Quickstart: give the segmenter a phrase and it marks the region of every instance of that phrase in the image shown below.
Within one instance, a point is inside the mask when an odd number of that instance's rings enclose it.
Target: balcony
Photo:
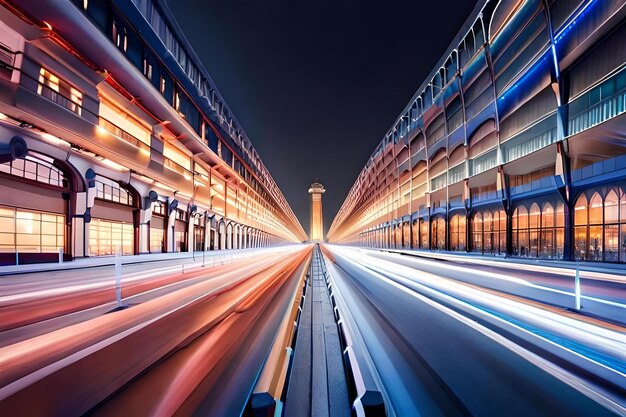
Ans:
[[[75,101],[67,97],[47,86],[37,81],[37,94],[38,94],[59,105],[74,113],[79,116],[83,115],[82,114],[82,103],[77,100]]]
[[[147,154],[149,154],[151,149],[149,145],[145,143],[121,128],[110,121],[100,116],[99,119],[99,128],[136,147]]]
[[[599,85],[576,99],[569,104],[570,116],[568,123],[568,129],[569,135],[574,135],[619,115],[626,111],[626,69],[622,69],[621,71],[603,82]]]

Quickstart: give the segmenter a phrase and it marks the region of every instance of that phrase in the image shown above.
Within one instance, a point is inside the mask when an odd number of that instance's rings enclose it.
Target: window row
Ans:
[[[0,206],[0,252],[9,253],[15,252],[22,253],[55,253],[64,248],[65,227],[63,215],[36,211],[26,210]]]
[[[269,183],[273,183],[264,171],[256,153],[249,142],[244,140],[240,129],[236,128],[234,120],[214,89],[209,84],[188,54],[167,21],[163,17],[158,5],[149,0],[134,0],[135,4],[176,59],[187,75],[216,110],[225,124],[226,131],[217,127],[223,137],[219,139],[191,98],[154,53],[152,48],[144,43],[143,39],[115,9],[110,2],[101,0],[85,2],[81,0],[73,0],[95,23],[142,73],[170,104],[207,143],[210,148],[244,177],[257,192],[261,192],[260,185],[245,169],[238,158],[247,163],[257,175]],[[144,140],[143,133],[129,131],[131,137],[121,137],[132,141],[133,137],[138,137],[140,147],[150,139]],[[237,158],[233,158],[233,153],[224,146],[219,152],[215,142],[226,142],[237,154]],[[106,125],[111,129],[117,131],[116,126]]]
[[[62,171],[58,167],[54,166],[54,161],[52,158],[30,151],[24,159],[17,159],[0,165],[0,172],[4,172],[11,175],[24,178],[58,187],[68,188],[69,184],[67,179]]]

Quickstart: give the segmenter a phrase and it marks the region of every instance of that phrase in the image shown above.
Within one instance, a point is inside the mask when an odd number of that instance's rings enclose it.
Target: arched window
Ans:
[[[0,165],[0,172],[4,172],[11,175],[47,184],[58,187],[69,188],[69,182],[63,171],[53,164],[55,163],[53,158],[29,150],[27,156],[22,159],[19,158],[9,162]]]
[[[432,220],[431,227],[432,227],[431,234],[431,249],[436,250],[445,250],[446,224],[444,216],[438,216]]]
[[[451,217],[449,226],[450,230],[450,251],[464,251],[466,247],[466,219],[464,214],[455,214]]]
[[[602,261],[603,257],[603,235],[602,231],[603,215],[602,197],[596,191],[590,200],[588,211],[589,226],[588,235],[588,259],[594,261]]]
[[[551,259],[555,257],[555,245],[556,241],[555,230],[555,216],[553,207],[551,203],[546,203],[543,207],[541,215],[541,240],[539,257],[547,259]]]
[[[619,199],[615,190],[611,190],[607,195],[604,202],[604,261],[609,262],[619,262],[619,248],[620,244],[619,233]]]
[[[539,232],[541,213],[540,209],[537,203],[533,203],[530,208],[529,217],[529,252],[526,256],[533,257],[538,257],[539,245]]]
[[[488,253],[492,253],[493,243],[493,222],[492,215],[491,211],[486,211],[483,215],[483,252]]]
[[[515,211],[514,215],[513,238],[513,254],[518,256],[525,257],[529,257],[530,247],[528,226],[529,224],[528,211],[525,206],[521,205]]]
[[[498,220],[499,227],[498,229],[499,241],[498,254],[502,254],[506,253],[507,247],[506,242],[507,218],[506,214],[504,210],[499,210],[498,214],[499,216],[499,222]]]
[[[96,190],[96,198],[97,198],[131,206],[133,205],[133,198],[132,193],[118,183],[105,177],[98,175],[95,180]]]
[[[423,249],[429,249],[428,237],[429,235],[429,228],[428,219],[420,219],[420,248]]]
[[[575,259],[587,260],[587,236],[588,214],[588,202],[585,194],[581,194],[576,201],[574,211],[574,220],[575,226],[574,233],[574,237]]]
[[[477,252],[483,252],[483,216],[481,212],[477,212],[471,219],[472,241],[472,251]]]
[[[402,223],[402,247],[406,249],[406,248],[410,248],[411,242],[410,243],[411,233],[410,222],[406,221]]]

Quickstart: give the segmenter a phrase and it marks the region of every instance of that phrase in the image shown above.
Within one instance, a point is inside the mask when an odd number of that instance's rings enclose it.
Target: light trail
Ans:
[[[298,251],[265,257],[264,262],[254,261],[244,262],[227,274],[180,289],[124,310],[102,316],[12,345],[0,349],[0,409],[15,413],[29,412],[37,414],[37,410],[62,415],[74,415],[84,413],[125,384],[132,378],[165,356],[188,344],[233,314],[242,315],[268,301],[258,293],[276,293],[292,272],[308,256],[310,248],[302,248]],[[218,345],[224,346],[228,338],[217,338]],[[41,398],[36,402],[28,401],[33,397]],[[59,385],[59,378],[66,382]]]
[[[480,332],[589,398],[620,415],[626,412],[625,401],[621,393],[626,382],[626,337],[624,333],[561,315],[551,308],[542,310],[536,303],[530,305],[491,290],[485,291],[450,278],[420,271],[377,257],[370,256],[365,252],[344,247],[328,246],[336,261],[342,268],[349,265],[350,278],[364,286],[363,295],[370,299],[379,298],[390,305],[386,306],[376,303],[371,307],[382,312],[388,308],[402,311],[393,307],[394,299],[385,298],[368,285],[359,283],[366,278],[376,280],[430,306]],[[556,364],[549,359],[555,355],[578,368],[614,385],[612,390],[599,387],[593,379],[589,380],[562,363]],[[431,317],[419,316],[389,316],[385,314],[386,320],[401,323],[411,329],[410,323],[426,323]],[[444,345],[433,345],[434,352],[425,358],[436,369],[442,370],[441,366],[447,366],[445,380],[450,384],[450,366],[437,357],[437,346],[444,349]],[[384,353],[377,358],[380,373],[387,373],[387,385],[397,377],[390,377],[386,367],[396,365],[392,363],[384,366]],[[375,340],[383,341],[387,337],[379,333],[372,336],[371,330],[366,330],[366,338],[369,333],[370,349],[378,350]],[[397,388],[394,384],[386,395],[398,399]],[[353,303],[348,310],[352,315],[361,309]],[[453,384],[460,390],[465,388],[458,381]],[[362,329],[367,327],[362,320],[357,322]],[[539,351],[532,348],[526,343],[540,347]],[[448,336],[453,340],[459,337],[452,333]],[[540,351],[550,353],[546,359]],[[341,284],[340,291],[348,291]]]

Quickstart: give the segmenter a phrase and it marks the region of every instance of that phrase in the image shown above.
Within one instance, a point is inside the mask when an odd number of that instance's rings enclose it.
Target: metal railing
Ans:
[[[570,118],[568,122],[568,130],[570,135],[574,135],[601,123],[626,111],[626,91],[622,91],[590,107],[586,110]]]
[[[37,84],[37,93],[42,96],[54,102],[80,116],[82,115],[82,103],[76,102],[53,89],[46,85],[36,80]]]

